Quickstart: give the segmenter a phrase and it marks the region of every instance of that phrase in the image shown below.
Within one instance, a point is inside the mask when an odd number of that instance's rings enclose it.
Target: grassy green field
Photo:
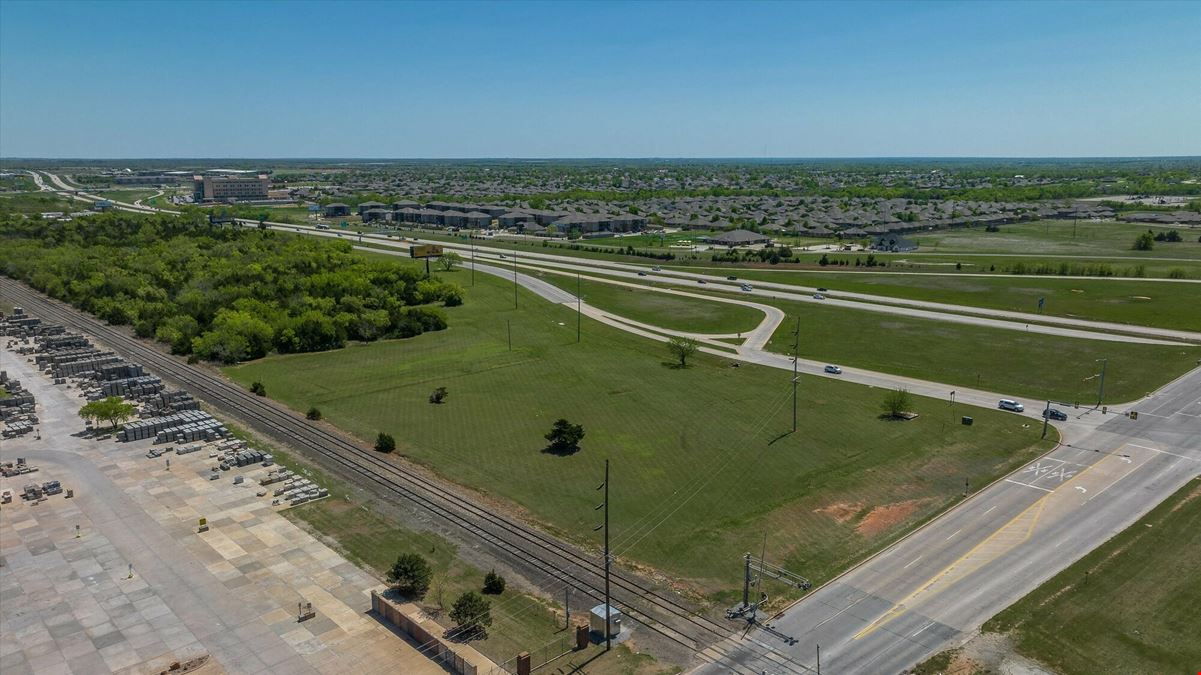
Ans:
[[[1028,253],[1035,249],[1044,254],[1067,255],[1139,255],[1201,259],[1201,244],[1197,240],[1201,230],[1184,227],[1171,228],[1137,223],[1107,222],[1074,222],[1070,220],[1047,220],[1003,225],[998,232],[988,232],[982,227],[948,230],[911,235],[920,245],[919,251],[943,253],[973,252],[982,253]],[[1155,232],[1165,232],[1170,229],[1179,230],[1185,241],[1177,243],[1156,242],[1152,251],[1138,252],[1131,250],[1136,237],[1149,229]]]
[[[702,333],[728,334],[751,331],[766,317],[763,312],[746,306],[624,287],[601,282],[581,281],[579,287],[584,301],[598,308],[636,321],[674,330]],[[577,286],[575,278],[551,273],[536,275],[548,282],[575,294]]]
[[[1136,523],[983,625],[983,631],[1011,633],[1018,650],[1066,675],[1091,675],[1095,673],[1192,673],[1201,667],[1201,579],[1197,555],[1201,548],[1201,484],[1196,478]]]
[[[1062,402],[1097,403],[1099,365],[1095,359],[1109,358],[1105,384],[1105,402],[1123,402],[1138,399],[1198,364],[1201,347],[1181,347],[1110,342],[1026,333],[802,303],[767,301],[801,320],[800,351],[802,357],[951,384]],[[766,348],[780,353],[791,350],[794,322],[787,319],[778,329]]]
[[[907,423],[879,419],[882,391],[820,378],[804,378],[801,388],[799,434],[788,434],[791,422],[789,373],[752,366],[733,368],[722,358],[700,355],[688,369],[672,368],[663,345],[586,320],[583,343],[575,344],[575,312],[522,292],[515,311],[507,282],[482,275],[469,287],[466,269],[446,275],[467,287],[465,305],[447,310],[451,326],[446,331],[319,354],[275,356],[225,370],[237,382],[263,381],[270,395],[301,411],[317,405],[329,420],[367,440],[384,430],[397,437],[399,453],[461,483],[513,504],[517,510],[572,539],[595,546],[595,487],[606,458],[613,460],[612,501],[615,552],[622,558],[653,564],[705,592],[730,597],[740,580],[739,555],[760,545],[765,530],[773,533],[767,555],[819,581],[830,577],[961,498],[964,478],[980,486],[1041,452],[1036,425],[1012,415],[975,408],[976,426],[963,427],[944,401],[917,398],[913,407],[920,417]],[[565,457],[546,453],[544,435],[559,416],[585,426],[581,452]],[[427,395],[439,385],[450,390],[447,404],[430,405]],[[507,326],[512,325],[512,351],[507,347]]]
[[[0,212],[10,211],[16,213],[33,214],[56,211],[67,212],[87,210],[88,204],[83,202],[71,200],[53,193],[45,192],[20,193],[0,194]]]
[[[1038,299],[1046,298],[1045,315],[1185,330],[1201,331],[1201,311],[1189,311],[1201,305],[1201,284],[1181,282],[1162,282],[1119,279],[1091,280],[1065,278],[1043,279],[1027,279],[1022,277],[942,276],[861,273],[851,274],[811,272],[756,271],[739,272],[741,278],[816,287],[826,287],[834,291],[865,293],[899,298],[967,305],[981,308],[1038,313]]]

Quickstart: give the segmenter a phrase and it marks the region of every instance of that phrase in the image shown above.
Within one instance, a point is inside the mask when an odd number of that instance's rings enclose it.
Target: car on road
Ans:
[[[502,253],[500,255],[499,253],[499,258],[502,259],[506,259],[506,255]]]
[[[1049,419],[1060,421],[1066,421],[1068,418],[1067,414],[1059,409],[1050,408],[1043,411],[1043,415]]]
[[[707,284],[707,281],[703,279],[698,279],[698,283],[701,284]]]
[[[643,271],[639,271],[637,274],[639,275],[637,276],[643,276],[643,277],[647,276],[647,272]]]
[[[735,276],[728,276],[727,279],[733,281],[733,280],[737,280],[737,277]]]
[[[653,268],[652,266],[652,271],[660,272],[663,269],[659,266],[654,266]]]
[[[825,373],[832,374],[842,374],[842,369],[835,365],[826,365],[823,369]]]
[[[1024,412],[1024,405],[1018,402],[1010,399],[1001,399],[998,404],[999,409],[1017,412]]]
[[[821,293],[824,293],[828,291],[828,289],[823,287],[819,287],[818,289],[817,287],[817,291]]]
[[[812,296],[814,300],[815,299],[820,300],[824,300],[825,296],[820,293],[816,293]]]
[[[743,283],[739,285],[739,286],[741,290],[748,292],[753,290],[753,286],[751,284],[747,283]]]

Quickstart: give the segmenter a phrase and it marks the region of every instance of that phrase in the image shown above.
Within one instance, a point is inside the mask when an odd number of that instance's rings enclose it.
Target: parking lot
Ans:
[[[75,413],[83,402],[75,389],[52,384],[20,356],[2,350],[0,361],[11,377],[17,377],[36,397],[41,432],[3,441],[0,462],[24,458],[37,472],[0,479],[0,489],[13,490],[13,502],[0,506],[0,667],[5,675],[24,673],[162,672],[177,663],[196,672],[271,672],[444,673],[369,613],[371,589],[382,584],[279,514],[271,493],[256,480],[277,467],[233,466],[210,481],[213,443],[194,453],[147,458],[153,439],[122,443],[78,437],[84,423]],[[21,499],[25,485],[55,480],[75,494],[58,493],[36,502]],[[297,611],[311,602],[313,617],[300,622]],[[208,531],[198,532],[199,518],[208,520]]]

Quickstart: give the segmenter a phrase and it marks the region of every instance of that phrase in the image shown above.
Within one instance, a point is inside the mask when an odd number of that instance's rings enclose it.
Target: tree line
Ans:
[[[197,218],[112,212],[59,223],[15,216],[0,217],[0,272],[113,324],[132,326],[136,334],[169,344],[174,353],[227,363],[259,358],[270,352],[306,352],[339,348],[348,342],[407,337],[447,327],[445,312],[439,307],[462,304],[463,290],[455,284],[425,279],[419,270],[356,256],[349,242],[318,240],[266,230],[214,227]]]

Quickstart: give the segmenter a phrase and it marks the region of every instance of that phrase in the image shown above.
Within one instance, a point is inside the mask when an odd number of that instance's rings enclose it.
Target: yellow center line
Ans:
[[[1058,494],[1066,494],[1075,489],[1074,484],[1090,471],[1108,462],[1116,461],[1121,458],[1117,453],[1113,453],[1086,468],[1051,492],[1047,493],[954,561],[923,583],[914,591],[900,601],[852,638],[856,640],[866,637],[902,614],[924,594],[929,594],[924,599],[935,596],[1006,552],[1028,540],[1042,515],[1050,498]]]

